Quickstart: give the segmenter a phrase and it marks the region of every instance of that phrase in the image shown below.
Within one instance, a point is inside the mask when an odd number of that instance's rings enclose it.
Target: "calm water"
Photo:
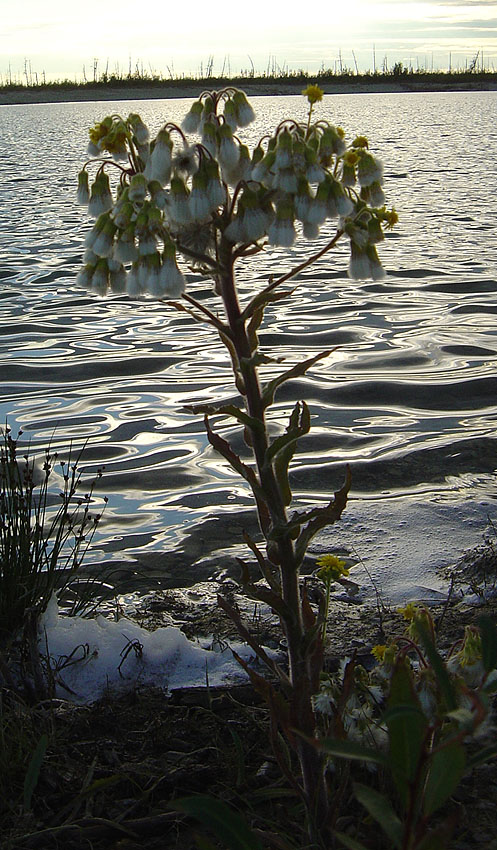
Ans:
[[[322,349],[338,345],[337,352],[302,379],[288,384],[278,396],[274,419],[283,422],[296,398],[307,398],[313,415],[313,431],[302,443],[293,478],[295,494],[306,502],[321,500],[340,483],[345,462],[352,464],[355,505],[388,498],[408,514],[413,502],[446,503],[457,512],[462,504],[479,501],[490,513],[495,507],[497,351],[497,94],[475,93],[326,96],[321,115],[344,127],[349,137],[364,132],[385,164],[387,198],[400,211],[401,223],[380,248],[388,279],[358,284],[347,279],[345,248],[304,272],[297,290],[281,305],[268,311],[261,339],[266,350],[285,356],[287,365]],[[2,376],[0,420],[22,430],[35,448],[50,441],[63,453],[71,441],[78,448],[89,438],[85,467],[89,473],[104,465],[105,472],[97,494],[110,496],[95,558],[117,561],[129,578],[147,585],[160,575],[174,585],[207,575],[192,563],[219,546],[234,543],[249,517],[251,499],[246,490],[208,445],[200,421],[183,410],[184,404],[234,397],[226,358],[211,330],[151,301],[131,301],[125,297],[91,298],[74,284],[88,223],[85,210],[74,204],[76,175],[85,158],[87,127],[110,112],[139,111],[154,129],[166,120],[181,120],[189,101],[156,101],[0,106],[0,352]],[[305,256],[300,242],[291,251],[269,250],[252,269],[240,268],[241,291],[246,295],[264,284],[269,274],[286,270]],[[287,115],[305,116],[302,97],[253,98],[258,117],[252,140]],[[208,283],[192,277],[191,293],[215,305]],[[226,422],[225,432],[242,449],[236,429]]]

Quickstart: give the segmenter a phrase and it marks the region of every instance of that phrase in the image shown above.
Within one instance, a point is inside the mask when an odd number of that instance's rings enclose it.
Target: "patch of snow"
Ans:
[[[100,615],[92,618],[61,615],[55,594],[40,620],[39,631],[39,647],[41,655],[48,656],[56,679],[56,696],[78,703],[90,703],[102,697],[107,691],[118,692],[129,690],[138,685],[161,687],[168,690],[175,688],[210,685],[214,686],[246,677],[227,645],[215,650],[189,640],[179,628],[170,626],[148,631],[127,618],[112,621]],[[232,646],[245,661],[253,659],[253,652],[244,644],[237,643]]]

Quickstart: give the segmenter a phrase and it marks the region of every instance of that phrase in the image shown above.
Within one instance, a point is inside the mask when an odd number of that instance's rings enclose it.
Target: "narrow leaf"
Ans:
[[[382,827],[384,831],[398,850],[402,847],[402,843],[403,831],[401,822],[392,807],[388,798],[371,788],[354,782],[354,793],[361,804],[366,808],[369,813]]]
[[[488,673],[497,667],[497,629],[492,619],[488,616],[482,616],[478,621],[481,635],[482,645],[482,659],[485,671]]]
[[[492,759],[497,757],[497,745],[490,745],[480,750],[478,753],[476,753],[467,760],[467,768],[472,769],[477,766],[488,763]]]
[[[389,736],[389,757],[392,773],[396,786],[404,805],[407,803],[408,787],[409,782],[413,779],[421,756],[427,728],[427,722],[420,708],[419,701],[415,693],[411,670],[408,664],[403,658],[396,663],[392,674],[388,704],[388,710],[385,715],[384,720],[388,728]]]
[[[223,802],[213,797],[205,795],[199,795],[178,800],[174,804],[174,808],[184,812],[200,821],[204,826],[212,830],[219,840],[223,842],[229,850],[263,850],[262,845],[257,837],[247,824],[244,818]]]
[[[45,755],[48,744],[48,736],[44,733],[40,738],[29,763],[24,780],[23,798],[24,810],[29,811],[31,807],[32,796],[35,788],[38,782],[42,763]]]
[[[204,422],[207,433],[208,439],[213,448],[223,456],[237,473],[243,477],[250,485],[256,499],[264,499],[264,494],[257,479],[257,477],[252,468],[247,466],[233,450],[228,442],[218,434],[213,431],[210,425],[207,414],[204,418]]]
[[[425,815],[429,816],[443,805],[457,787],[464,773],[465,767],[465,755],[464,748],[458,740],[454,740],[447,745],[442,747],[433,754],[425,787],[423,806]]]
[[[326,506],[315,509],[311,512],[312,516],[305,527],[301,531],[296,544],[296,550],[297,558],[303,559],[310,542],[317,533],[325,527],[331,525],[339,520],[347,502],[347,497],[351,484],[351,475],[349,466],[346,467],[346,477],[343,485]],[[302,520],[301,516],[296,515],[295,524],[301,524]],[[292,515],[292,523],[294,518]]]
[[[349,850],[367,850],[367,848],[361,843],[352,838],[348,835],[341,832],[335,831],[334,836]]]
[[[265,409],[273,403],[276,390],[285,382],[291,379],[305,375],[308,369],[312,367],[315,363],[331,354],[335,349],[331,349],[321,352],[315,356],[297,364],[271,381],[264,387],[263,394],[263,401]]]
[[[319,740],[319,748],[323,750],[328,754],[336,757],[351,760],[357,760],[363,762],[372,762],[384,766],[388,764],[386,756],[379,750],[367,747],[351,741],[331,738],[324,738]]]
[[[418,627],[423,649],[432,667],[448,710],[451,711],[457,708],[457,701],[456,694],[444,661],[438,653],[428,630],[420,624]]]

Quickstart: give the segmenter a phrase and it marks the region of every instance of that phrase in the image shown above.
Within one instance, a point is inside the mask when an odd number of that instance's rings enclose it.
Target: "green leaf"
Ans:
[[[206,827],[212,830],[219,840],[223,842],[229,850],[263,850],[261,843],[242,817],[222,801],[206,795],[200,795],[177,800],[174,804],[174,808],[196,818]]]
[[[388,798],[371,788],[354,782],[354,792],[358,800],[367,810],[372,817],[379,823],[394,845],[399,850],[402,846],[403,831],[402,824],[395,812]]]
[[[423,804],[424,814],[429,816],[443,805],[457,787],[465,771],[465,751],[459,740],[454,740],[436,750],[431,758],[429,771],[425,786]]]
[[[328,754],[337,757],[352,760],[358,760],[362,762],[372,762],[384,766],[388,766],[388,760],[384,753],[377,749],[369,748],[351,741],[329,738],[319,739],[319,748]]]
[[[32,796],[35,788],[38,782],[42,763],[45,755],[48,744],[48,736],[44,733],[39,740],[28,766],[24,781],[23,798],[24,810],[29,811],[31,807]]]
[[[389,736],[389,759],[394,780],[402,801],[406,806],[409,782],[414,778],[422,754],[428,723],[421,710],[418,698],[415,693],[410,667],[404,659],[400,659],[396,664],[392,676],[388,704],[389,708],[383,719],[388,728]]]
[[[482,616],[478,621],[481,635],[482,645],[482,659],[485,671],[488,673],[497,667],[497,629],[495,624],[489,616]]]
[[[448,710],[450,711],[457,708],[457,700],[454,688],[452,683],[444,661],[438,653],[428,630],[419,623],[418,627],[423,649],[431,665],[437,679],[438,684]]]
[[[346,834],[336,831],[335,830],[334,835],[348,850],[367,850],[367,848],[361,843],[352,838]]]

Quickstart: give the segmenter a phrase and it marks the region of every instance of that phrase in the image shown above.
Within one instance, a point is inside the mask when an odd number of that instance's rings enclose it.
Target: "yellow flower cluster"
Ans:
[[[349,575],[349,569],[346,568],[346,562],[335,555],[329,554],[318,557],[316,563],[320,568],[317,573],[317,577],[319,578],[327,584]]]
[[[322,100],[324,93],[322,89],[317,85],[313,84],[309,84],[306,89],[303,90],[302,93],[307,99],[311,105]]]

